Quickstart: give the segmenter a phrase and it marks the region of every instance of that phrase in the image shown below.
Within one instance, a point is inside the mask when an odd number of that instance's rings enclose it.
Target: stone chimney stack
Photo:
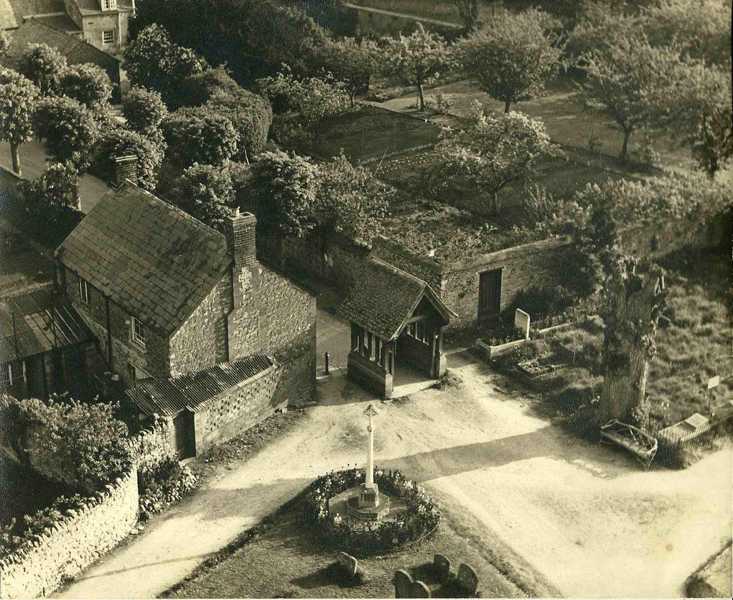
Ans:
[[[115,187],[121,187],[127,179],[136,185],[138,181],[137,172],[137,156],[133,155],[126,155],[124,156],[113,156],[112,159],[114,166],[114,175],[113,173]]]
[[[228,218],[224,226],[224,231],[227,242],[228,251],[234,262],[234,268],[238,269],[244,266],[250,266],[254,264],[256,260],[256,217],[250,213],[241,213],[237,210],[235,214]]]

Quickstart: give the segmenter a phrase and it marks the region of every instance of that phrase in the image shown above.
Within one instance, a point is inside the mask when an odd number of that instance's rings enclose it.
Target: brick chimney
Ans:
[[[234,268],[238,269],[244,266],[250,266],[254,264],[256,260],[256,217],[250,213],[241,213],[237,210],[224,224],[224,232],[227,242],[228,251],[234,262]]]
[[[121,187],[127,179],[136,184],[138,180],[137,175],[137,156],[133,155],[127,155],[123,156],[113,156],[112,159],[114,166],[114,175],[113,173],[115,187]]]

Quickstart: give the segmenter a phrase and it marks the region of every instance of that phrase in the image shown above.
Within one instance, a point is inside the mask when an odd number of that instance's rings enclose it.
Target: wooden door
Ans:
[[[184,409],[174,418],[175,438],[176,448],[179,458],[183,459],[195,456],[196,452],[195,447],[195,438],[193,414],[188,410]]]
[[[501,299],[502,269],[496,269],[480,273],[478,317],[481,319],[493,318],[499,315],[500,311]]]

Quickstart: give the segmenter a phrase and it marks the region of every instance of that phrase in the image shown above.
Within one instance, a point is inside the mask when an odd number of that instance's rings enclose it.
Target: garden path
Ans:
[[[404,400],[377,404],[375,451],[378,466],[399,469],[423,483],[456,518],[469,513],[479,521],[473,538],[495,548],[508,545],[526,561],[519,572],[537,572],[568,597],[680,597],[684,579],[722,545],[722,540],[730,535],[732,475],[730,447],[711,454],[685,471],[642,470],[627,455],[610,448],[581,441],[533,414],[530,397],[505,388],[506,382],[464,353],[451,354],[448,365],[463,382],[443,390],[428,390]],[[160,594],[192,571],[204,559],[295,495],[315,476],[329,470],[363,463],[366,435],[363,413],[365,402],[374,399],[339,374],[319,384],[320,404],[309,409],[286,437],[282,437],[245,462],[222,470],[206,486],[175,508],[152,521],[141,534],[103,559],[60,594],[64,597],[150,597]]]

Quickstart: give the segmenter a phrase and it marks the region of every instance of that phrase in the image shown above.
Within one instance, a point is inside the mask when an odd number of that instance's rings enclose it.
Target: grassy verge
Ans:
[[[452,559],[454,571],[461,562],[466,562],[475,568],[479,576],[479,589],[485,597],[518,597],[528,595],[556,595],[556,591],[536,577],[527,577],[527,570],[511,568],[513,556],[498,560],[497,553],[486,553],[486,539],[472,535],[475,524],[446,517],[432,537],[419,545],[389,556],[368,558],[358,561],[367,573],[364,584],[356,586],[344,581],[333,568],[336,552],[322,546],[311,530],[305,527],[301,522],[302,507],[300,498],[296,498],[204,563],[188,578],[164,593],[164,597],[303,597],[326,598],[351,597],[392,597],[394,593],[392,579],[396,569],[406,569],[418,575],[431,563],[435,553],[441,553]]]

